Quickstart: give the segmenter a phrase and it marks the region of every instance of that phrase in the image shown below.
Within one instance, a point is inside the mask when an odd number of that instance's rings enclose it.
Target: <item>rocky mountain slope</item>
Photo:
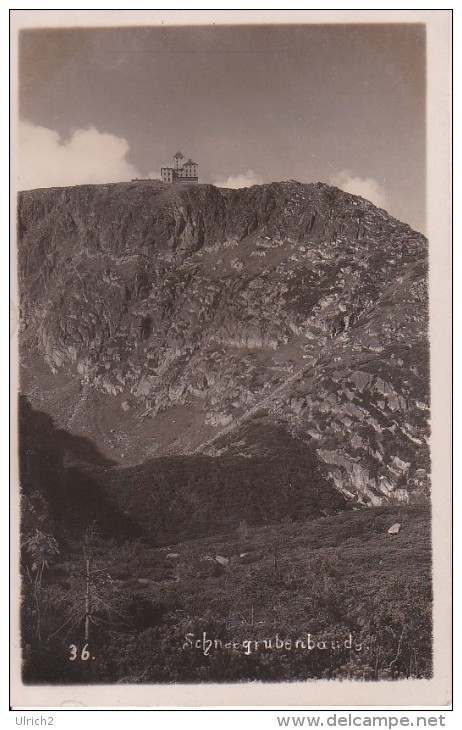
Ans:
[[[18,259],[20,283],[20,329],[21,389],[36,410],[50,414],[59,428],[91,440],[104,457],[117,464],[105,470],[108,484],[128,490],[141,473],[146,484],[162,464],[178,457],[229,467],[231,457],[250,463],[267,456],[266,482],[270,482],[278,464],[276,489],[283,491],[294,481],[294,464],[307,471],[308,481],[319,489],[342,497],[342,503],[372,505],[421,499],[429,491],[429,408],[427,272],[427,239],[365,200],[322,184],[278,183],[231,191],[207,185],[172,186],[141,182],[37,190],[20,193],[18,211]]]

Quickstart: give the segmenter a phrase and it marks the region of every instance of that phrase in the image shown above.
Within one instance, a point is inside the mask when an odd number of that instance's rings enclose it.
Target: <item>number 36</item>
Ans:
[[[72,661],[76,660],[78,657],[78,648],[75,644],[71,644],[69,648],[71,653],[70,652],[69,660]],[[87,661],[90,657],[90,653],[87,648],[89,644],[85,644],[80,654],[80,659],[83,661]]]

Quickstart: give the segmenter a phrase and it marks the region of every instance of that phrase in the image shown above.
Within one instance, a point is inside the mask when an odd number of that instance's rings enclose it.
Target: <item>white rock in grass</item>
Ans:
[[[388,534],[391,535],[395,535],[399,533],[401,525],[399,524],[401,523],[394,523],[388,530]]]

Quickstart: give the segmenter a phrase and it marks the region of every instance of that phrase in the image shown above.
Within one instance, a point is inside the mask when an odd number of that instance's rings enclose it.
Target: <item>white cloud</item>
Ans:
[[[127,140],[108,133],[102,133],[93,127],[75,130],[69,140],[62,141],[57,131],[24,121],[19,124],[19,158],[18,187],[23,190],[44,187],[63,186],[81,184],[125,181],[141,175],[126,158],[129,148]]]
[[[344,170],[331,178],[329,183],[349,193],[360,196],[370,201],[380,208],[384,208],[387,202],[387,196],[385,191],[374,178],[362,178],[358,176],[354,176],[350,171]]]
[[[234,176],[230,176],[225,179],[221,177],[216,178],[214,184],[219,187],[228,188],[232,188],[234,189],[248,187],[259,184],[263,182],[261,178],[251,170],[246,171],[248,172]]]

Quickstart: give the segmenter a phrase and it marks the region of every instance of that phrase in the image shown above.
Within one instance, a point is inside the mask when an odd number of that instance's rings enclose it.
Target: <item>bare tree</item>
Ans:
[[[68,609],[66,619],[48,638],[62,634],[66,631],[65,636],[69,636],[72,630],[83,625],[83,637],[85,646],[89,644],[93,636],[92,627],[100,627],[110,629],[118,623],[126,621],[127,617],[126,607],[127,599],[111,575],[111,567],[107,560],[96,553],[95,546],[97,535],[96,528],[94,524],[86,529],[81,546],[81,559],[78,565],[73,567],[70,574],[70,586],[66,598]]]

